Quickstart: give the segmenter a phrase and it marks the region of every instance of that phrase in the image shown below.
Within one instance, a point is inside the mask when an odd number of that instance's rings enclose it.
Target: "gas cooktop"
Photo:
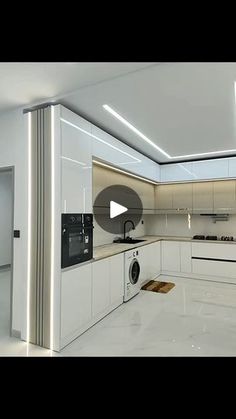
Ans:
[[[202,235],[196,235],[192,237],[194,238],[192,239],[203,240],[213,240],[230,241],[234,241],[234,237],[232,236],[222,236],[218,238],[217,236],[211,235],[206,235],[208,236]]]

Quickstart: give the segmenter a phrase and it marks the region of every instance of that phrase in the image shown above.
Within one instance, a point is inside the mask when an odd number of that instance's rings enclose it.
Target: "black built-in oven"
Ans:
[[[62,214],[62,231],[61,235],[62,239],[61,252],[61,267],[63,268],[67,267],[92,259],[93,255],[93,214],[88,213],[78,214],[71,214]]]

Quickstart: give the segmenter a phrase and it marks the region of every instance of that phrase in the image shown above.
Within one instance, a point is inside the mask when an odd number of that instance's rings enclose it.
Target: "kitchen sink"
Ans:
[[[133,244],[146,241],[146,240],[137,239],[133,239],[127,238],[129,239],[120,239],[114,240],[114,243],[120,243],[129,244]]]

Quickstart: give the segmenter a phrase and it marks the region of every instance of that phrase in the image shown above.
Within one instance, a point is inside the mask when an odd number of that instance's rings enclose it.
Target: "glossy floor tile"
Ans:
[[[0,331],[0,356],[23,356],[116,356],[236,356],[236,286],[234,285],[180,278],[161,276],[161,280],[175,282],[175,286],[169,293],[163,294],[146,291],[142,291],[131,300],[119,307],[69,345],[59,353],[49,351],[8,336]],[[6,327],[1,310],[0,329]]]

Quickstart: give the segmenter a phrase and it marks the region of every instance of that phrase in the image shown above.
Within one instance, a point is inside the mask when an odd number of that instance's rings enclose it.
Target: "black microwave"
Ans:
[[[67,213],[62,215],[61,226],[62,226],[61,235],[61,268],[69,267],[70,266],[89,260],[93,258],[93,214],[88,213],[76,214]]]

